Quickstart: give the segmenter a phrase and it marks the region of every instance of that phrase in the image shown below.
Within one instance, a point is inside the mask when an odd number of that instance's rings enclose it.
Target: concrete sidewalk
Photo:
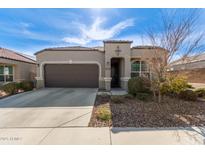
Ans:
[[[118,144],[126,145],[135,144],[133,145],[144,144],[188,144],[204,144],[205,138],[205,128],[163,128],[158,129],[148,128],[114,128],[104,127],[100,128],[82,127],[62,127],[58,128],[0,128],[0,144],[60,144],[69,144],[74,145],[72,144],[80,145],[84,144],[89,145],[87,144],[96,145],[120,145]]]
[[[200,88],[205,88],[205,83],[190,83],[193,87],[197,89]]]

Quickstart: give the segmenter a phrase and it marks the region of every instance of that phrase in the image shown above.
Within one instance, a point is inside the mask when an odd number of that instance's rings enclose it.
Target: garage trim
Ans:
[[[70,65],[75,64],[97,64],[99,69],[99,81],[103,80],[102,79],[101,72],[101,64],[99,62],[95,61],[74,61],[71,60],[67,61],[45,61],[40,64],[40,77],[35,79],[40,80],[44,80],[44,65],[49,64],[72,64]]]

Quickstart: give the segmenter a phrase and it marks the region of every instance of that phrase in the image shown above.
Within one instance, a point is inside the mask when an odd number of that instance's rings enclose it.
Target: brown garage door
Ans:
[[[48,87],[70,87],[94,88],[98,88],[98,84],[99,74],[98,65],[94,64],[46,64],[44,68],[45,72],[44,71],[45,82],[45,86]]]

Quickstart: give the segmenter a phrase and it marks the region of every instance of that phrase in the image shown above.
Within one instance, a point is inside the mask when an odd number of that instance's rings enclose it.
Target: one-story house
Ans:
[[[36,62],[34,59],[30,58],[25,55],[18,53],[8,49],[2,48],[0,48],[0,84],[3,84],[9,82],[19,82],[25,80],[34,80],[36,75]]]
[[[87,47],[75,46],[65,47],[47,48],[35,53],[37,62],[37,75],[36,79],[38,88],[47,87],[77,87],[96,88],[108,90],[108,91],[112,88],[120,88],[127,89],[127,85],[128,81],[131,77],[143,75],[150,77],[152,76],[150,61],[156,58],[154,54],[155,51],[152,46],[141,46],[131,47],[132,41],[122,40],[108,40],[104,42],[104,47]],[[158,48],[161,53],[159,58],[164,58],[167,51],[159,47]]]

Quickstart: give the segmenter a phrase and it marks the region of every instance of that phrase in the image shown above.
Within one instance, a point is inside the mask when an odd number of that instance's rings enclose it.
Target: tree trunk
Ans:
[[[154,89],[153,92],[154,102],[157,102],[156,93]]]
[[[158,94],[158,103],[161,103],[161,93],[159,89]]]

